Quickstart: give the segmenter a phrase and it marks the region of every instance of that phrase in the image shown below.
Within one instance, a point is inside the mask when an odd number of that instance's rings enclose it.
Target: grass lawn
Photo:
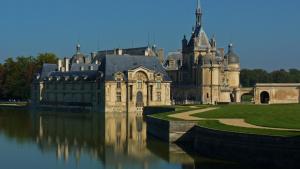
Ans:
[[[177,120],[181,120],[179,119],[174,118],[168,116],[170,115],[180,113],[193,110],[201,109],[209,107],[208,105],[184,105],[180,106],[175,106],[175,111],[173,112],[168,112],[156,114],[151,115],[149,116],[165,120],[172,120],[176,121]]]
[[[296,129],[300,129],[300,104],[293,104],[289,105],[218,105],[219,109],[214,110],[193,115],[202,118],[212,119],[223,118],[240,118],[245,119],[248,123],[252,124],[266,127],[279,128]],[[227,131],[243,133],[252,134],[264,135],[281,136],[300,136],[300,132],[288,131],[281,131],[266,129],[259,129],[247,128],[231,126],[223,124],[216,120],[202,120],[198,122],[199,126],[218,130],[223,131]],[[212,106],[204,105],[196,105],[192,106],[190,105],[188,106],[176,106],[175,112],[169,112],[151,115],[153,117],[166,120],[181,120],[179,119],[169,117],[169,115],[179,113],[200,109],[206,108]]]
[[[287,137],[300,136],[300,132],[288,131],[281,131],[265,129],[261,129],[245,128],[240,127],[230,126],[223,124],[218,121],[214,120],[202,120],[204,121],[199,121],[198,124],[199,126],[216,130],[222,131],[226,131],[238,133],[254,134],[259,135],[276,136]]]
[[[204,118],[241,118],[245,119],[248,123],[260,126],[278,128],[296,129],[300,129],[300,104],[293,104],[289,105],[231,105],[217,106],[221,108],[216,110],[200,113],[193,116]]]

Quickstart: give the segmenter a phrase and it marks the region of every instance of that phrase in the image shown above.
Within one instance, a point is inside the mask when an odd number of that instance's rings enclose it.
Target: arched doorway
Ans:
[[[260,98],[261,104],[269,104],[270,98],[270,96],[268,92],[265,91],[260,94]]]
[[[140,90],[137,94],[136,101],[136,107],[143,107],[144,106],[143,95],[143,94]]]

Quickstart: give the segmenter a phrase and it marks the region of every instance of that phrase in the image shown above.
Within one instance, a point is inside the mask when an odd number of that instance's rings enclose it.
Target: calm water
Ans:
[[[0,167],[12,169],[26,168],[31,169],[35,168],[52,169],[67,169],[71,168],[86,169],[102,169],[104,168],[119,169],[192,169],[197,168],[206,169],[242,168],[230,163],[220,162],[190,155],[177,146],[163,143],[148,136],[147,139],[146,124],[141,117],[137,117],[134,113],[128,115],[120,113],[107,114],[106,117],[99,115],[83,113],[69,114],[71,113],[59,113],[51,114],[42,112],[34,113],[18,110],[0,110]]]

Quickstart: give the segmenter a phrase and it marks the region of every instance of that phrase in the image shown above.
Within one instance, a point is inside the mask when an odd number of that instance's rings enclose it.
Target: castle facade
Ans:
[[[45,64],[40,72],[38,72],[32,86],[32,105],[35,107],[48,108],[52,109],[55,108],[74,109],[82,111],[87,110],[95,112],[127,112],[125,111],[136,112],[141,111],[144,106],[158,106],[171,104],[170,95],[170,88],[171,80],[162,66],[155,48],[148,47],[128,49],[124,50],[120,49],[105,51],[100,51],[96,53],[92,53],[90,57],[86,56],[80,52],[80,44],[76,48],[76,53],[70,58],[66,58],[58,60],[58,64]]]
[[[202,11],[198,0],[198,5],[195,13],[196,17],[196,21],[190,38],[188,40],[185,35],[182,41],[182,52],[173,53],[169,56],[164,66],[166,67],[167,71],[173,82],[172,87],[172,98],[176,101],[182,101],[186,100],[199,102],[205,104],[227,103],[234,102],[239,102],[238,92],[240,89],[240,57],[234,52],[234,48],[232,44],[228,45],[228,50],[226,54],[224,53],[224,49],[217,47],[216,39],[213,36],[210,40],[204,30],[204,27],[202,23]]]

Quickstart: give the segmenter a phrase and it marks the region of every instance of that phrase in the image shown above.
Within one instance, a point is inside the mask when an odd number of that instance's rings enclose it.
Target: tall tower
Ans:
[[[235,89],[240,87],[240,58],[234,51],[234,49],[233,44],[229,44],[228,47],[228,53],[224,56],[226,63],[227,61],[228,71],[228,83],[229,87]]]
[[[202,22],[202,12],[200,2],[200,0],[197,0],[197,6],[195,14],[196,14],[196,27],[197,27],[201,26]]]

